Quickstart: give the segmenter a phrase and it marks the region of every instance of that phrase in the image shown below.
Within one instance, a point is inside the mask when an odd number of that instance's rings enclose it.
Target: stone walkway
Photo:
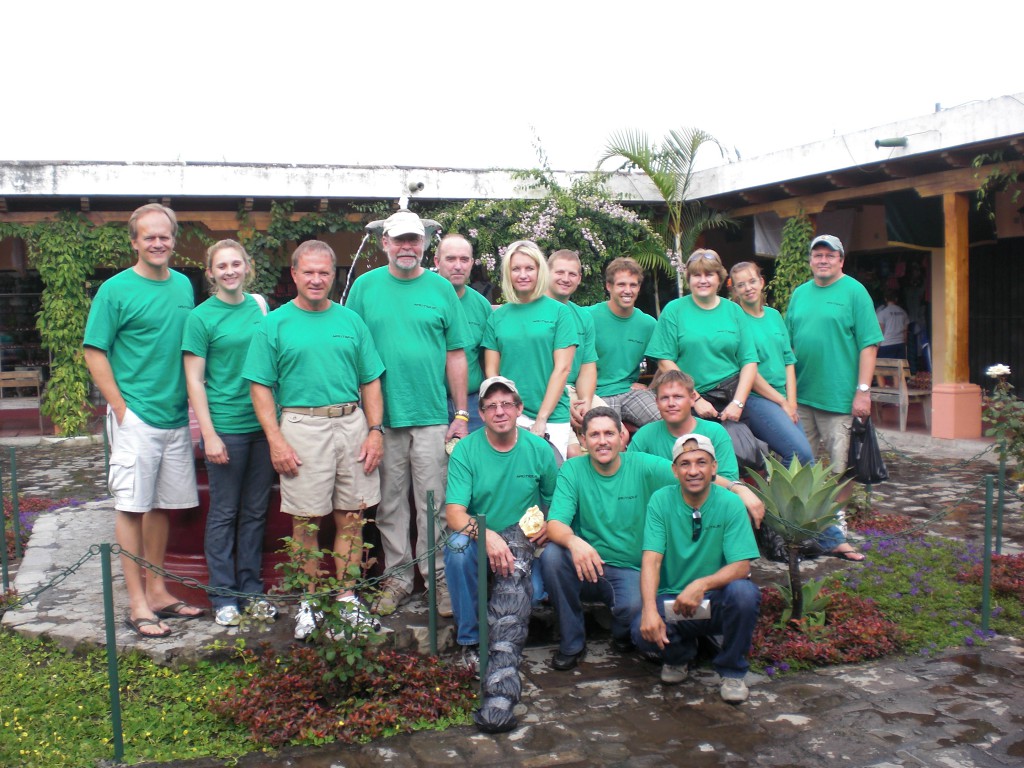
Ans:
[[[1002,637],[985,647],[950,652],[940,657],[900,659],[787,675],[770,680],[751,675],[751,701],[735,708],[720,701],[714,674],[704,669],[680,687],[661,686],[656,665],[607,651],[607,634],[596,627],[587,660],[574,672],[557,673],[547,664],[554,646],[539,623],[523,656],[524,708],[520,728],[504,737],[482,736],[472,728],[404,735],[362,746],[289,749],[272,756],[253,753],[236,762],[246,768],[286,765],[298,768],[468,765],[519,766],[803,766],[835,761],[852,766],[1002,766],[1024,763],[1024,644]],[[18,448],[19,482],[23,495],[73,498],[87,503],[42,516],[35,524],[31,546],[18,571],[16,587],[24,594],[78,560],[92,544],[112,540],[113,512],[103,496],[102,446],[77,444]],[[981,540],[979,479],[994,468],[986,457],[965,468],[950,468],[949,443],[886,432],[884,437],[910,455],[889,459],[892,481],[877,488],[876,508],[901,511],[925,521],[956,503],[954,513],[928,526],[949,536]],[[96,556],[33,604],[4,616],[3,624],[29,634],[49,636],[69,647],[103,642],[99,560]],[[117,646],[142,650],[164,661],[195,659],[215,639],[230,641],[238,630],[221,628],[208,619],[182,623],[167,641],[138,641],[119,625]],[[426,649],[426,608],[421,597],[387,621],[399,646]],[[1018,551],[1024,537],[1019,503],[1013,503],[1004,526],[1004,551]],[[288,643],[292,622],[283,619],[253,638]],[[808,577],[851,565],[823,557],[801,567]],[[782,579],[783,565],[759,562],[754,578],[760,584]],[[982,444],[954,445],[956,457],[974,456]],[[450,645],[450,625],[442,622],[441,647]],[[179,765],[216,766],[219,761],[201,760]],[[7,455],[0,454],[7,488]]]

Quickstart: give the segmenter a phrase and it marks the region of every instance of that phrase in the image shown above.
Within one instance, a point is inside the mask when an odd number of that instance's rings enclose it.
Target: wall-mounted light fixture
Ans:
[[[908,140],[907,137],[896,137],[894,138],[889,138],[876,140],[874,143],[876,148],[894,148],[901,147],[905,148],[908,144]]]

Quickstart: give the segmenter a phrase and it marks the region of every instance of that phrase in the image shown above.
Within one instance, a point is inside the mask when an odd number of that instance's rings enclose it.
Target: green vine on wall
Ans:
[[[802,211],[800,214],[787,220],[782,231],[782,240],[778,257],[775,266],[774,275],[768,286],[769,304],[781,313],[785,314],[793,291],[799,286],[812,278],[809,262],[809,248],[813,233],[813,226],[809,218]]]
[[[981,178],[979,187],[976,193],[976,209],[987,216],[990,222],[994,224],[996,219],[995,201],[997,193],[1005,191],[1019,183],[1021,174],[1015,170],[1005,171],[1001,166],[989,169],[987,174],[982,177],[980,171],[974,175],[976,179]],[[1002,164],[1004,157],[1002,151],[996,151],[990,154],[984,153],[977,156],[972,160],[972,167],[978,169],[991,164]],[[1022,191],[1018,186],[1011,195],[1011,203],[1016,204],[1020,199]]]
[[[43,347],[49,351],[52,359],[50,373],[40,411],[52,421],[60,435],[76,435],[84,432],[88,421],[88,404],[89,378],[82,350],[82,341],[90,304],[88,279],[99,264],[121,265],[132,253],[124,225],[110,224],[97,227],[79,214],[62,211],[55,220],[30,225],[0,224],[0,237],[21,237],[25,241],[30,265],[37,270],[44,285],[37,321]]]

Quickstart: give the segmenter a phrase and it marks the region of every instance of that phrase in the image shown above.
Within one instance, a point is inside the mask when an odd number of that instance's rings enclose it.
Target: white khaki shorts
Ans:
[[[559,454],[563,462],[566,458],[568,446],[570,441],[570,437],[574,434],[570,422],[558,423],[547,422],[546,427],[550,443],[555,447]],[[524,428],[529,429],[534,425],[535,419],[529,417],[524,414],[517,418],[517,425]]]
[[[354,511],[380,502],[379,470],[375,469],[369,474],[365,473],[359,455],[368,433],[368,426],[361,408],[352,413],[334,418],[282,412],[281,433],[302,462],[295,477],[280,476],[281,510],[287,514],[300,517],[322,517],[336,510]]]
[[[814,452],[818,452],[819,440],[832,464],[832,471],[837,474],[843,474],[847,466],[852,418],[850,413],[843,414],[826,411],[800,404],[798,410],[801,426]]]
[[[155,508],[169,510],[194,508],[199,505],[195,473],[195,460],[189,426],[170,429],[157,428],[146,424],[131,409],[126,409],[122,423],[118,425],[112,409],[108,406],[106,426],[110,448],[108,486],[116,510],[143,514]]]

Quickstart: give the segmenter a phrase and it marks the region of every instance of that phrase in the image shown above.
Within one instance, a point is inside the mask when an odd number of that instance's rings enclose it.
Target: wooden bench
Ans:
[[[909,388],[908,383],[910,376],[908,360],[881,358],[876,361],[874,376],[874,385],[871,390],[872,401],[874,405],[876,421],[880,418],[880,406],[885,405],[896,405],[899,409],[900,432],[905,432],[909,405],[916,402],[922,405],[925,425],[930,429],[931,417],[931,390]]]
[[[39,430],[41,435],[43,430],[41,410],[41,397],[43,385],[41,371],[38,369],[28,370],[0,371],[0,409],[35,408],[39,415]],[[34,395],[28,396],[21,396],[19,391],[25,389],[34,389]],[[5,389],[14,389],[16,393],[12,396],[3,394]]]

